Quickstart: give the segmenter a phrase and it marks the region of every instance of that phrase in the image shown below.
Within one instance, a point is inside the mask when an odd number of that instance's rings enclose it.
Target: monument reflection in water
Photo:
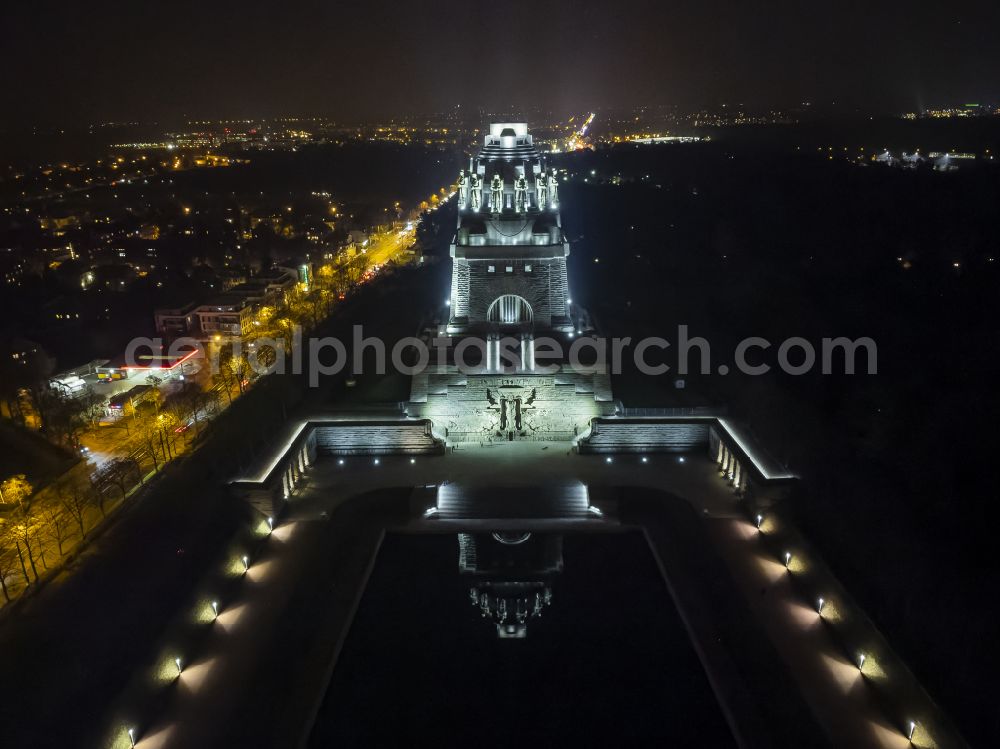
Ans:
[[[536,534],[526,531],[497,531],[483,534],[458,533],[459,571],[473,579],[469,589],[470,604],[479,608],[483,617],[493,621],[499,638],[523,638],[527,636],[527,627],[529,620],[541,617],[543,612],[552,602],[552,580],[563,569],[562,536],[555,534]]]

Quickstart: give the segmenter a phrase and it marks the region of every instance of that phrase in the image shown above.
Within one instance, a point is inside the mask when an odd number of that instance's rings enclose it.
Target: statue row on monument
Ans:
[[[460,209],[470,208],[474,211],[479,211],[482,206],[483,190],[482,178],[477,174],[468,175],[462,169],[458,182],[458,205]],[[535,191],[537,207],[542,210],[558,205],[558,182],[554,173],[549,175],[542,172],[535,177]],[[492,213],[500,213],[504,208],[504,179],[497,173],[492,176],[490,187],[490,208]],[[514,210],[520,213],[526,212],[529,206],[528,183],[524,175],[518,175],[514,181]]]

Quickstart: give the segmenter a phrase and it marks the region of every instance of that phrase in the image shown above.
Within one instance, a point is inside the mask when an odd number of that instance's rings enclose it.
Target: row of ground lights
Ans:
[[[814,607],[818,616],[825,621],[832,622],[837,618],[837,612],[824,597],[820,596],[814,601]],[[854,661],[863,679],[869,675],[864,671],[867,663],[870,672],[881,673],[864,652],[858,652]],[[781,562],[790,575],[794,572],[792,563],[795,558],[791,551],[784,551],[781,557]],[[909,720],[906,725],[904,735],[909,742],[913,742],[918,726],[915,721]],[[765,533],[763,526],[765,517],[761,514],[757,514],[754,519],[754,524],[760,535]],[[833,609],[834,617],[824,617],[824,612]]]
[[[243,577],[249,572],[251,565],[249,555],[245,554],[230,564],[229,571],[237,570]],[[175,656],[172,660],[172,675],[169,681],[173,682],[180,678],[184,670],[185,662],[180,656]],[[128,727],[126,733],[130,747],[135,747],[140,736],[136,727]],[[218,600],[211,600],[210,607],[212,612],[211,619],[213,623],[218,620],[221,609]],[[266,517],[267,529],[264,537],[270,537],[275,526],[273,517]],[[163,675],[166,665],[159,667],[158,672]]]

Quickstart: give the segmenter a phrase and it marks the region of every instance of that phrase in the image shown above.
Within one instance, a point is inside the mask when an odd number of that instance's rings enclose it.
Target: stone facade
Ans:
[[[523,123],[492,124],[479,155],[470,161],[469,173],[459,176],[457,230],[450,249],[454,260],[450,301],[449,331],[456,333],[507,330],[571,330],[566,262],[570,247],[562,231],[555,172],[548,171]],[[498,314],[498,300],[505,296],[519,299],[511,314]]]
[[[485,442],[515,439],[542,440],[570,440],[588,431],[592,418],[614,414],[615,409],[608,375],[561,372],[553,374],[465,374],[453,370],[440,373],[426,373],[415,376],[412,398],[406,409],[411,417],[431,419],[437,436],[452,442]]]

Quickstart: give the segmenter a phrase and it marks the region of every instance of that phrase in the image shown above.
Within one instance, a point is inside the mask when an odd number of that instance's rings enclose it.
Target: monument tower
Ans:
[[[542,356],[554,340],[563,344],[563,353],[591,333],[585,312],[570,303],[567,276],[568,243],[562,230],[558,178],[536,149],[526,123],[493,123],[478,154],[459,175],[457,194],[457,231],[449,249],[453,261],[448,320],[442,331],[455,351],[471,338],[482,345],[483,359],[472,368],[454,362],[413,375],[407,414],[432,420],[435,434],[453,443],[528,440],[573,440],[588,431],[593,418],[614,413],[609,374],[602,371],[576,371],[564,357]]]
[[[468,171],[462,170],[458,182],[458,210],[457,231],[450,248],[453,265],[450,305],[449,333],[483,332],[531,334],[534,330],[571,331],[566,259],[570,250],[561,227],[558,180],[537,151],[525,123],[493,123],[478,155],[470,159]]]

